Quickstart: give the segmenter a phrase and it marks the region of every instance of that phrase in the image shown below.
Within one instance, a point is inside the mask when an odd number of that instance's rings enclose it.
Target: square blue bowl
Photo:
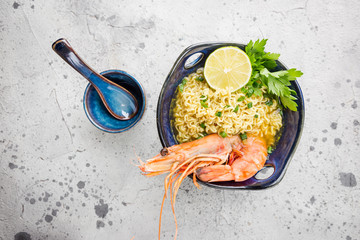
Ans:
[[[225,189],[264,189],[278,184],[284,176],[287,168],[300,140],[301,135],[304,123],[305,112],[303,96],[301,89],[297,81],[292,81],[290,88],[297,92],[297,97],[298,111],[296,112],[287,109],[283,111],[283,125],[281,137],[276,146],[276,149],[269,155],[267,160],[263,169],[273,168],[273,173],[264,179],[257,178],[257,175],[245,181],[241,182],[230,181],[224,182],[217,182],[211,183],[198,181],[206,186]],[[172,100],[174,99],[177,87],[181,83],[182,79],[200,67],[204,67],[205,61],[209,54],[218,48],[226,46],[234,46],[244,50],[246,45],[236,43],[216,42],[214,43],[201,43],[190,46],[183,51],[176,61],[172,68],[163,85],[159,98],[157,108],[157,124],[159,136],[163,147],[169,147],[178,143],[175,137],[174,129],[171,123],[172,117]],[[276,61],[277,67],[272,71],[287,70],[287,67],[279,61]]]

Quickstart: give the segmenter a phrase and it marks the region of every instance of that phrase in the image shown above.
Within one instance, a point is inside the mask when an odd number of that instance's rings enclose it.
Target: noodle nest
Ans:
[[[270,100],[263,95],[247,97],[241,90],[232,93],[212,90],[205,80],[203,74],[203,68],[199,68],[197,71],[184,78],[186,81],[182,89],[177,91],[173,113],[173,124],[177,132],[175,137],[179,143],[191,141],[202,137],[208,134],[217,133],[221,135],[234,135],[242,133],[253,134],[265,138],[268,146],[273,145],[275,141],[275,137],[282,126],[282,117],[278,102],[273,100],[271,105],[265,103]],[[267,93],[266,87],[262,87],[262,92]]]

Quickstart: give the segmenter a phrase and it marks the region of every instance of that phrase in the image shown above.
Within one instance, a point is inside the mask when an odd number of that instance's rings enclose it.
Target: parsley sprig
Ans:
[[[251,97],[254,93],[257,96],[262,96],[261,87],[265,85],[267,87],[271,97],[279,97],[283,106],[293,111],[297,111],[297,103],[293,100],[296,100],[296,92],[289,88],[291,81],[293,81],[298,77],[303,76],[302,72],[294,68],[287,70],[272,72],[271,71],[277,66],[276,61],[281,54],[265,52],[265,46],[268,39],[261,39],[263,40],[251,41],[246,45],[245,51],[250,59],[253,71],[249,82],[241,91],[246,94],[247,97]]]

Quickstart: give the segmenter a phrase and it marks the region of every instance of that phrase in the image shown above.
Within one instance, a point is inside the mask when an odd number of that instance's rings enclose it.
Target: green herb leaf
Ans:
[[[241,133],[240,136],[240,137],[242,140],[246,140],[247,138],[247,136],[246,131],[245,133]]]
[[[250,101],[247,105],[248,109],[250,109],[253,105],[252,101],[251,103]]]
[[[295,69],[291,69],[287,71],[270,72],[266,69],[264,69],[260,71],[260,75],[262,75],[266,79],[268,87],[270,93],[280,97],[282,105],[286,108],[288,108],[293,111],[297,111],[297,105],[295,101],[292,101],[298,99],[295,97],[296,93],[296,92],[288,87],[292,84],[289,82],[292,81],[296,79],[296,77],[301,76],[302,74],[303,73]]]
[[[208,96],[202,95],[200,96],[200,100],[206,102],[208,100]]]
[[[271,146],[270,145],[267,149],[268,154],[271,154],[273,150]]]
[[[288,76],[290,81],[294,80],[298,77],[300,77],[304,74],[301,71],[297,70],[294,68],[287,70]]]
[[[246,95],[248,98],[252,96],[254,92],[254,89],[253,88],[249,88],[247,94]]]
[[[273,101],[271,100],[269,100],[264,103],[268,106],[272,106],[273,105]]]
[[[246,94],[248,91],[248,89],[244,87],[242,87],[241,89],[241,93],[242,92]]]
[[[215,116],[220,117],[222,116],[222,112],[221,111],[217,111],[219,112],[215,113]]]
[[[280,97],[282,103],[284,107],[288,108],[293,111],[297,111],[297,106],[298,106],[296,102],[294,100],[298,99],[297,98],[291,95],[287,97],[283,96]]]
[[[273,60],[277,60],[280,56],[280,54],[276,53],[271,53],[267,52],[263,57],[264,59]]]
[[[254,91],[254,95],[259,97],[260,96],[263,94],[261,89],[259,88],[255,88]]]
[[[220,136],[224,138],[228,137],[227,136],[227,133],[223,131],[219,133]]]
[[[208,100],[208,96],[202,95],[200,97],[200,102],[202,107],[207,108],[208,108],[208,104],[207,106],[206,102]]]
[[[238,98],[237,101],[240,102],[244,101],[245,100],[245,96],[242,96]]]
[[[205,123],[201,123],[200,126],[201,128],[205,129],[206,127]]]
[[[258,118],[259,116],[260,115],[256,114],[255,113],[254,118]]]
[[[204,77],[200,76],[199,76],[195,78],[196,80],[201,82],[204,81]]]
[[[202,107],[207,108],[208,108],[208,105],[204,102],[206,101],[200,101]]]
[[[237,105],[233,111],[233,112],[237,113],[239,109],[239,105]]]
[[[229,108],[230,106],[231,105],[228,105],[224,106],[224,108]]]
[[[245,50],[250,59],[253,71],[251,78],[248,84],[240,90],[244,93],[249,97],[254,94],[257,96],[261,96],[262,92],[261,90],[261,86],[264,85],[268,88],[268,94],[273,96],[268,98],[280,97],[281,102],[284,107],[289,109],[293,111],[297,111],[296,97],[296,92],[290,88],[291,82],[292,81],[296,80],[297,77],[301,77],[303,74],[302,72],[294,68],[286,70],[274,72],[269,71],[277,66],[276,61],[279,58],[280,54],[274,53],[265,53],[265,46],[268,39],[262,39],[254,42],[250,41],[246,47]]]
[[[184,78],[180,84],[179,85],[179,89],[182,93],[184,88],[184,87],[187,81],[185,78]]]

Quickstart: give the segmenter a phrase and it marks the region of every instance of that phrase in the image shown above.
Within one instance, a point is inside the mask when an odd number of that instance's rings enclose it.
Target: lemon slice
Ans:
[[[204,71],[204,75],[206,80],[210,87],[216,90],[225,90],[233,92],[241,88],[247,84],[250,79],[252,71],[250,59],[246,53],[240,49],[236,47],[223,47],[217,49],[209,55],[205,63]]]

